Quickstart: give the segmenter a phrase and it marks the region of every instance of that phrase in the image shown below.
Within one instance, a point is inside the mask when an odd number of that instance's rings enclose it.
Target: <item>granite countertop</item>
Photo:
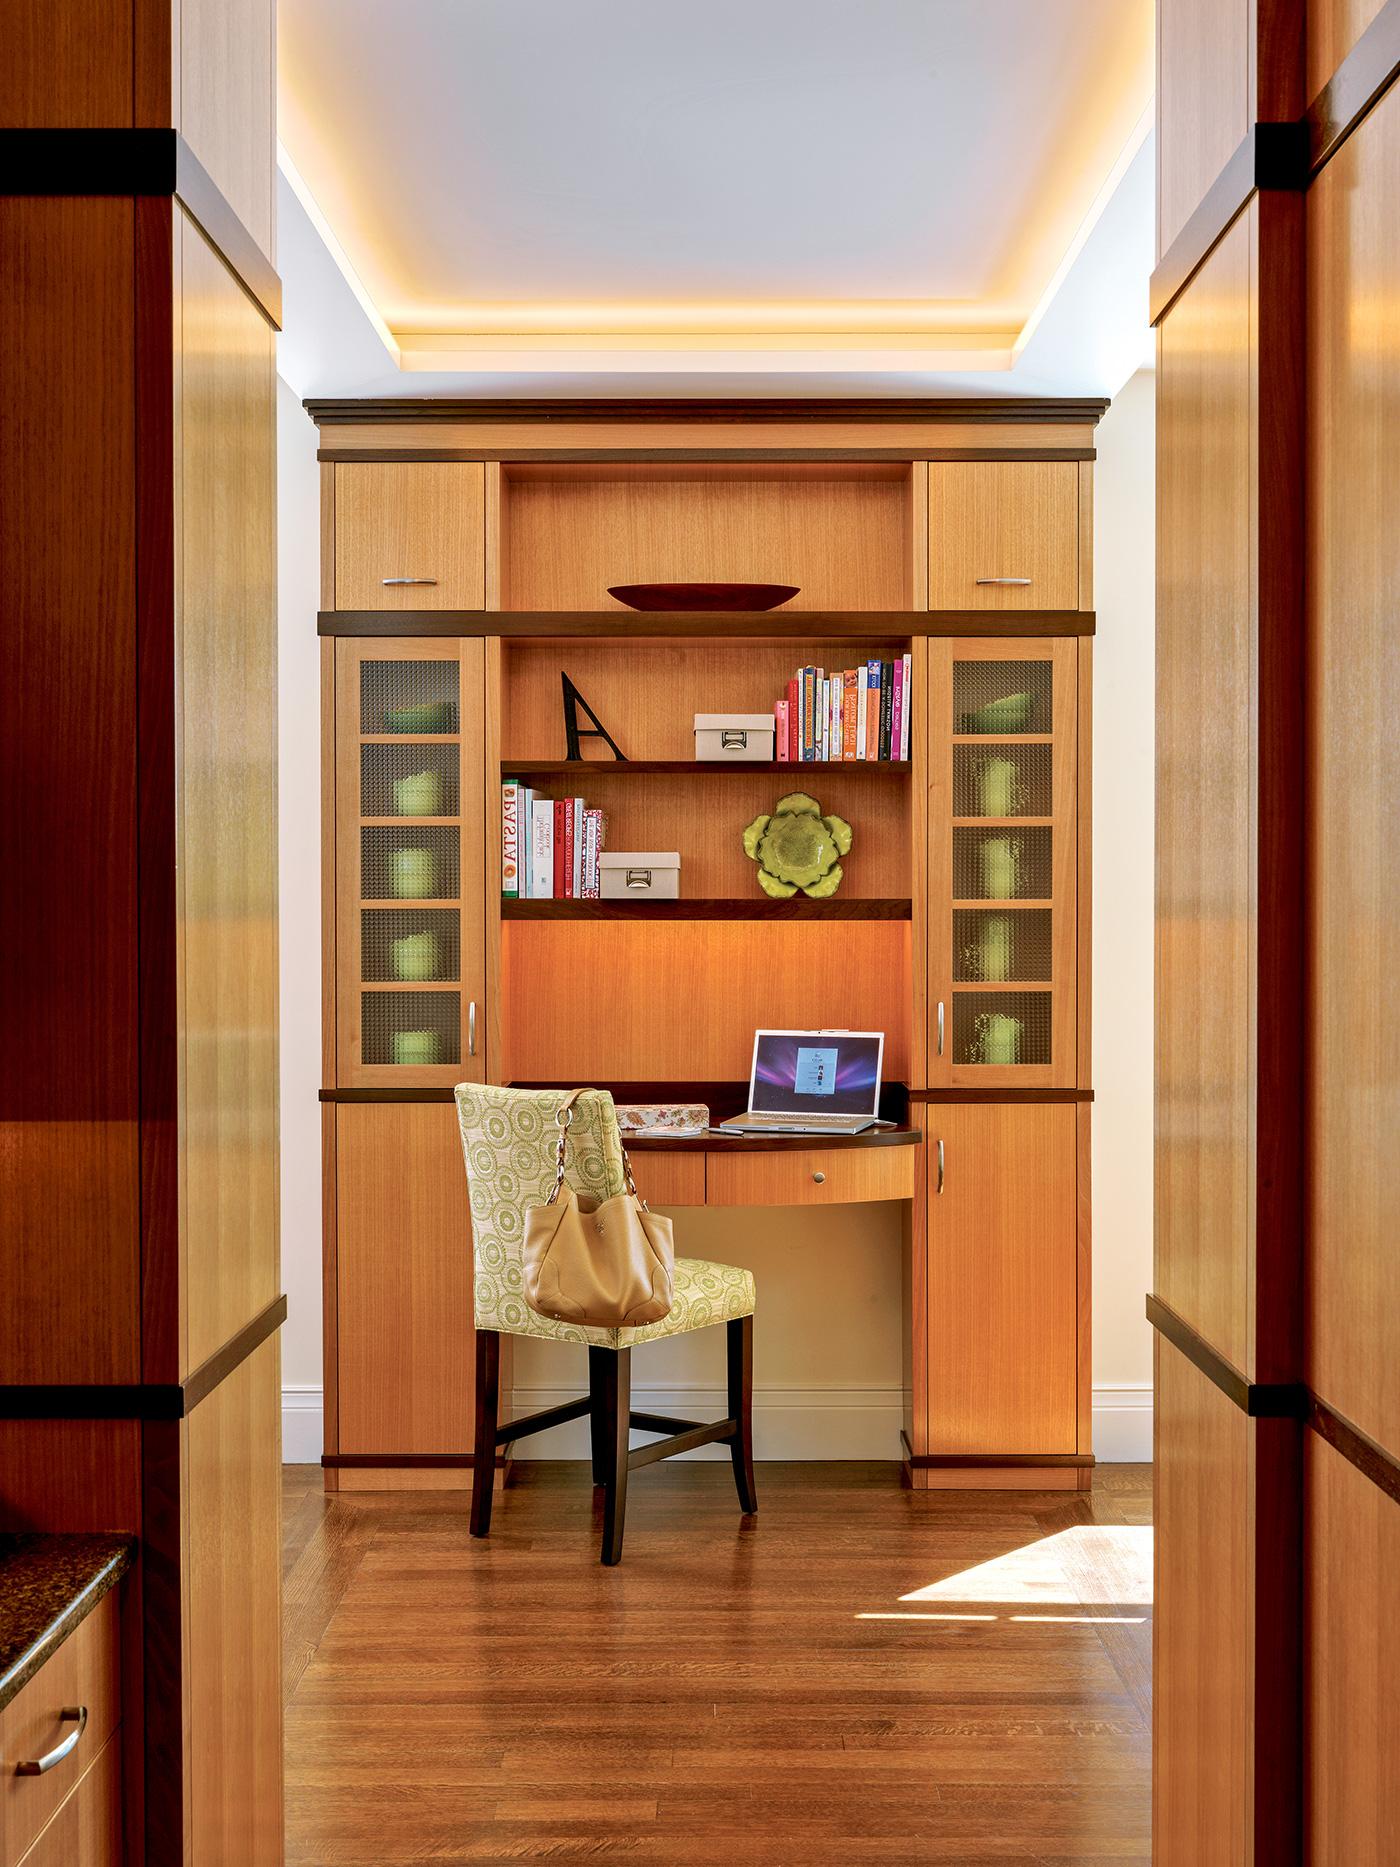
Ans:
[[[128,1569],[134,1552],[134,1538],[125,1535],[33,1534],[0,1533],[0,1709],[6,1705],[54,1653]]]

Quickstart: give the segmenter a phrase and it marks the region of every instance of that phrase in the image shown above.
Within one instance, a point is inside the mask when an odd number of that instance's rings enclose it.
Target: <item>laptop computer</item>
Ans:
[[[759,1030],[755,1036],[747,1113],[719,1124],[718,1133],[856,1134],[877,1124],[884,1034],[870,1032]]]

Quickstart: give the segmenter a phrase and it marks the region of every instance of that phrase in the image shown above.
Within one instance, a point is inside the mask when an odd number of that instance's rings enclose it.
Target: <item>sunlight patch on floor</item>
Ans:
[[[912,1591],[899,1598],[906,1603],[992,1604],[1029,1609],[1102,1607],[1121,1610],[1137,1606],[1150,1607],[1152,1600],[1152,1529],[1147,1526],[1076,1525]],[[1109,1615],[1036,1615],[1021,1613],[1010,1619],[1081,1619],[1141,1621],[1146,1616]]]

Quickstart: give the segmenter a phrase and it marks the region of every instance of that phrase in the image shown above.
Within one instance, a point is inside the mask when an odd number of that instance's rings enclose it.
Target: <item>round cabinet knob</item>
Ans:
[[[812,1179],[814,1183],[820,1185],[825,1183],[826,1179],[826,1175],[824,1171],[818,1170],[814,1170],[812,1174]]]

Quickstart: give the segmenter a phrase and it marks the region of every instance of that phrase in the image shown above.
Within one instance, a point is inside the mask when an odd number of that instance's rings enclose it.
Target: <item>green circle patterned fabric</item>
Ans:
[[[474,1310],[477,1329],[620,1349],[753,1314],[756,1305],[753,1274],[739,1267],[679,1257],[675,1261],[673,1309],[665,1319],[640,1327],[609,1329],[566,1323],[540,1315],[529,1306],[524,1293],[523,1242],[526,1209],[545,1202],[554,1185],[557,1132],[554,1116],[567,1091],[535,1091],[460,1083],[455,1094],[467,1178],[474,1245]],[[576,1102],[566,1162],[566,1180],[579,1192],[607,1199],[625,1191],[621,1141],[611,1094],[586,1089]]]

